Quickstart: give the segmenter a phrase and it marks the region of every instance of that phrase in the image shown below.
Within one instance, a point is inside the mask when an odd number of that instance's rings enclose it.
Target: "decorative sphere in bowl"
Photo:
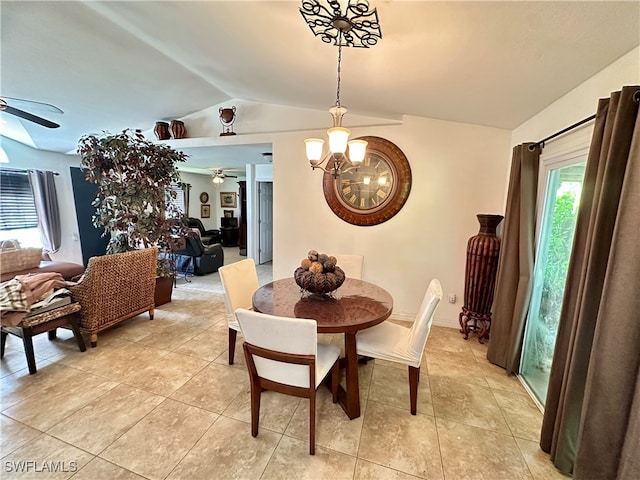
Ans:
[[[345,279],[345,273],[336,263],[335,257],[320,253],[315,250],[310,250],[306,258],[301,261],[301,265],[294,271],[294,279],[301,289],[311,293],[320,294],[326,294],[334,291],[341,286]]]

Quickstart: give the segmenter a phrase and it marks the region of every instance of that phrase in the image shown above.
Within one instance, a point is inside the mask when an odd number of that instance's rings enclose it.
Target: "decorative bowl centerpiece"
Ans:
[[[327,294],[333,292],[342,285],[345,279],[345,274],[343,270],[336,265],[337,261],[335,257],[319,253],[315,250],[310,250],[307,257],[301,261],[301,266],[296,269],[294,273],[294,279],[301,289],[314,294]]]

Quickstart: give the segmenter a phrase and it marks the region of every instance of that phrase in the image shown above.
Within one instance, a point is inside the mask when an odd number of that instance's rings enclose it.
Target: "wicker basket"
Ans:
[[[42,252],[42,248],[21,248],[18,240],[5,240],[0,243],[0,273],[16,272],[27,269],[38,267],[41,260]]]

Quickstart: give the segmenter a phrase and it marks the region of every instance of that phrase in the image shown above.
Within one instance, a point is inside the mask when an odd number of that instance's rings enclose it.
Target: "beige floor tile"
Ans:
[[[261,397],[259,424],[260,428],[265,428],[278,433],[283,433],[289,424],[301,400],[300,398],[275,392],[267,391],[263,391]],[[223,415],[251,424],[251,409],[250,386],[245,391],[238,394],[228,407],[224,410]]]
[[[488,347],[487,343],[483,344],[479,344],[477,341],[473,341],[470,345],[472,351],[477,361],[481,363],[488,362],[487,357]]]
[[[446,479],[485,480],[502,480],[533,479],[519,449],[512,436],[506,435],[437,418],[436,419],[445,477]]]
[[[358,378],[359,392],[361,401],[366,400],[368,397],[370,388],[371,380],[375,366],[381,361],[377,359],[375,360],[371,360],[366,363],[358,363]],[[340,370],[340,378],[339,383],[344,388],[346,384],[346,371],[343,369]]]
[[[407,366],[402,370],[383,366],[376,364],[373,372],[369,394],[369,400],[397,407],[403,409],[410,410],[410,401],[408,371]],[[423,414],[434,416],[431,398],[428,376],[421,372],[420,379],[418,386],[417,407],[417,411]]]
[[[243,338],[238,332],[235,346],[234,363],[231,367],[241,370],[246,372],[247,369],[245,357],[243,349]],[[219,365],[229,366],[228,361],[228,348],[225,346],[225,350],[218,356],[212,362]],[[228,329],[227,325],[224,325],[224,331],[227,336],[227,343],[228,341]],[[212,328],[220,328],[222,331],[222,328],[217,325]]]
[[[164,479],[196,443],[213,423],[217,417],[215,414],[168,399],[129,430],[104,451],[99,456],[124,468],[151,479]]]
[[[309,455],[309,441],[298,440],[287,436],[283,436],[265,470],[261,480],[274,480],[278,479],[287,480],[293,479],[300,480],[345,480],[353,478],[356,458],[316,445],[315,455]]]
[[[443,479],[443,474],[435,422],[433,417],[419,413],[415,416],[411,415],[408,409],[401,409],[369,401],[364,412],[364,421],[358,457],[401,472],[429,479]]]
[[[471,348],[468,340],[464,340],[463,335],[459,332],[457,328],[452,328],[436,326],[432,326],[427,340],[426,351],[436,350],[440,352],[447,352],[472,355]]]
[[[363,460],[357,459],[354,477],[354,480],[416,480],[420,478],[412,475],[401,472],[370,462]]]
[[[34,353],[37,359],[46,359],[58,355],[65,354],[71,351],[81,353],[72,331],[64,328],[57,328],[57,338],[53,340],[49,340],[46,333],[39,334],[32,338]],[[15,348],[21,351],[26,364],[26,358],[24,355],[24,349],[21,345]],[[16,337],[12,337],[21,342],[22,344],[22,340]],[[40,362],[36,362],[38,366]]]
[[[163,357],[169,354],[169,351],[154,348],[130,342],[115,342],[103,345],[99,341],[98,346],[94,349],[90,349],[89,356],[81,356],[75,359],[76,364],[70,363],[65,360],[64,363],[116,381],[120,381],[127,376],[138,372],[148,366],[154,365]]]
[[[150,320],[148,313],[144,313],[119,323],[108,329],[98,333],[98,346],[101,347],[105,341],[110,345],[125,342],[135,342],[150,335],[151,332],[155,332],[160,326],[156,319]]]
[[[4,457],[13,451],[28,443],[42,433],[42,432],[10,418],[4,415],[0,415],[0,458]]]
[[[173,399],[220,414],[229,406],[236,396],[246,391],[249,385],[248,373],[238,368],[212,363],[198,373],[170,396]]]
[[[442,377],[466,383],[484,386],[487,387],[488,385],[482,370],[470,350],[466,353],[450,352],[443,354],[433,355],[427,348],[426,353],[426,360],[428,368],[428,373],[430,377]]]
[[[211,427],[170,474],[167,480],[218,480],[239,479],[243,480],[260,479],[262,474],[282,435],[266,430],[261,430],[256,438],[251,436],[250,425],[236,420],[221,416]]]
[[[92,459],[93,455],[65,443],[46,434],[42,434],[2,459],[2,480],[15,479],[54,480],[71,478],[76,472],[82,468]]]
[[[50,429],[47,433],[75,446],[97,455],[162,402],[165,398],[125,385],[119,385],[99,398],[74,413]]]
[[[361,435],[363,420],[362,415],[356,419],[350,420],[340,405],[332,403],[331,394],[326,387],[322,386],[317,390],[316,407],[316,445],[324,447],[343,453],[355,456],[357,453]],[[284,434],[308,443],[310,432],[309,403],[308,399],[302,399],[289,425]],[[361,401],[361,412],[365,409],[366,403]]]
[[[64,382],[49,386],[28,397],[22,401],[3,411],[4,414],[12,418],[39,430],[45,431],[97,398],[117,386],[117,383],[109,381],[107,379],[76,370],[75,375],[68,378]]]
[[[208,363],[207,361],[171,352],[160,358],[154,363],[147,365],[122,377],[121,382],[159,395],[168,396],[180,388],[198,372],[202,370]]]
[[[227,332],[221,333],[213,327],[210,327],[193,338],[189,340],[174,350],[175,353],[181,354],[203,359],[208,361],[212,361],[223,353],[227,351],[228,341],[228,336]]]
[[[138,340],[137,343],[161,349],[173,351],[180,346],[196,337],[207,328],[201,325],[185,325],[174,321],[169,324],[158,329],[154,332]]]
[[[519,438],[514,438],[517,444],[524,457],[525,461],[535,480],[565,480],[571,477],[560,472],[553,464],[550,459],[548,454],[544,452],[540,449],[539,442],[527,440]]]
[[[112,463],[98,457],[96,457],[73,476],[73,480],[145,480],[145,478]]]
[[[494,390],[493,394],[505,417],[508,425],[514,437],[535,441],[539,441],[542,424],[543,415],[532,400],[525,394],[504,392],[498,390]]]
[[[501,410],[489,388],[476,385],[462,383],[444,378],[434,377],[431,381],[431,387],[434,411],[436,417],[454,421],[502,433],[509,434],[510,431]]]
[[[57,386],[78,375],[78,370],[67,367],[59,363],[43,366],[33,375],[29,375],[27,370],[20,370],[2,378],[2,388],[0,388],[0,405],[3,410],[34,395],[39,394],[50,388],[56,388]]]
[[[496,365],[492,364],[485,359],[483,362],[480,362],[480,367],[489,386],[493,389],[509,392],[526,394],[524,388],[518,379],[516,375],[508,374],[505,369]]]
[[[17,349],[9,348],[5,348],[5,354],[0,363],[0,378],[2,378],[15,374],[22,376],[29,374],[26,356],[21,346],[17,346]],[[45,358],[34,354],[36,362],[36,368],[40,369],[52,363],[54,363],[51,358]]]

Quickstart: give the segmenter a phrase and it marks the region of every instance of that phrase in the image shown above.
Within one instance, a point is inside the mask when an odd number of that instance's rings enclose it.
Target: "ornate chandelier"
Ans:
[[[347,110],[340,101],[341,62],[343,46],[368,48],[376,44],[382,36],[376,9],[369,10],[369,3],[364,0],[349,0],[344,14],[338,0],[323,0],[328,6],[321,4],[319,0],[303,0],[300,12],[314,34],[321,37],[323,42],[332,43],[338,47],[336,102],[329,110],[333,120],[333,126],[327,130],[329,141],[329,152],[323,154],[325,140],[313,138],[305,140],[307,157],[313,170],[318,168],[336,178],[343,172],[359,167],[363,160],[366,152],[367,142],[363,140],[349,140],[350,130],[342,126],[342,119]],[[347,156],[347,146],[350,152]]]

